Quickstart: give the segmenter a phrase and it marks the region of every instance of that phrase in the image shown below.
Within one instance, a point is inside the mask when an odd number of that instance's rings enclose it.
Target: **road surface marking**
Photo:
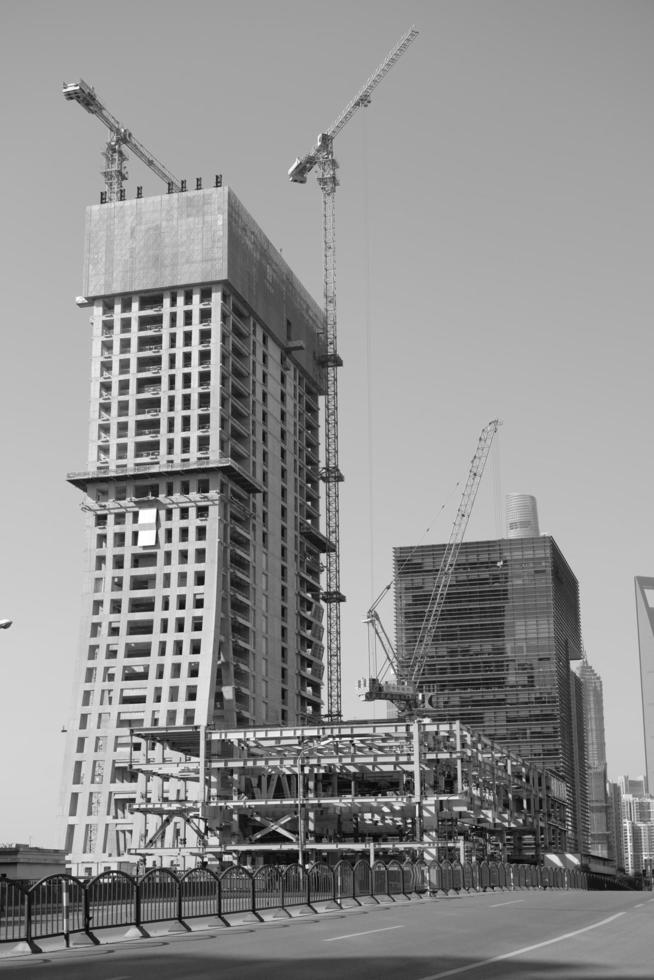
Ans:
[[[481,961],[442,972],[419,978],[419,980],[438,980],[472,971],[488,965],[508,959],[557,943],[603,926],[623,916],[626,912],[621,912],[594,924],[530,946],[525,947]]]
[[[368,935],[369,934],[392,930],[405,927],[402,925],[396,925],[389,927],[351,934],[328,938],[323,940],[324,942],[328,942]]]
[[[635,905],[634,908],[639,908],[643,907],[645,903],[642,903]]]
[[[491,905],[488,907],[493,908],[500,907],[508,905],[517,904],[525,901],[523,900],[512,900],[512,901]]]

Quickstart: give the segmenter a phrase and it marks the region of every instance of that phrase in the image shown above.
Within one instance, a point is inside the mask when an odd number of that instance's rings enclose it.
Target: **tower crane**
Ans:
[[[385,661],[377,677],[362,678],[358,683],[359,698],[364,701],[389,700],[396,704],[402,714],[410,714],[419,708],[421,701],[418,685],[429,653],[429,647],[437,628],[446,599],[449,586],[495,434],[502,423],[497,418],[488,423],[481,432],[451,531],[427,606],[426,612],[413,650],[396,653],[376,610],[391,586],[385,588],[368,611],[365,621],[368,625],[371,644],[378,641],[384,653]],[[386,680],[390,670],[394,673],[395,679]]]
[[[339,485],[343,480],[338,458],[338,420],[337,369],[343,365],[337,349],[336,289],[335,268],[335,193],[338,183],[336,172],[338,166],[333,153],[333,141],[357,110],[370,104],[373,91],[417,36],[418,32],[413,26],[397,43],[360,90],[326,131],[319,134],[315,147],[302,158],[298,158],[287,172],[292,182],[305,183],[310,172],[317,167],[317,181],[322,193],[323,213],[324,281],[325,321],[321,361],[325,371],[325,464],[321,471],[321,478],[325,484],[326,536],[330,543],[325,560],[326,569],[325,588],[321,596],[326,606],[327,686],[327,717],[335,722],[341,718],[341,653],[340,604],[346,600],[340,589]]]
[[[73,83],[64,83],[62,91],[65,99],[77,102],[90,113],[98,117],[111,133],[103,152],[106,166],[102,172],[105,180],[106,192],[106,200],[110,202],[122,200],[124,196],[123,183],[127,178],[125,146],[130,149],[142,161],[162,180],[167,183],[169,191],[181,191],[181,182],[110,113],[97,96],[95,90],[83,80]]]

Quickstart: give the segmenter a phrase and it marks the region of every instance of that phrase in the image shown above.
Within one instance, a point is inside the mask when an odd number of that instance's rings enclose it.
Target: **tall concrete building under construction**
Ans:
[[[69,474],[69,481],[81,491],[86,528],[86,562],[75,721],[69,730],[66,850],[73,870],[92,872],[125,864],[130,849],[143,843],[145,823],[130,812],[142,791],[129,764],[130,729],[161,725],[230,727],[313,723],[320,718],[323,665],[320,554],[330,546],[319,530],[319,396],[323,393],[320,353],[324,314],[228,187],[94,205],[87,209],[83,296],[77,302],[90,310],[93,334],[89,452],[86,472]]]

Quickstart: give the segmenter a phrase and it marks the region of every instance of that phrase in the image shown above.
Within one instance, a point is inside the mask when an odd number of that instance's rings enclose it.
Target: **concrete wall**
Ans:
[[[227,281],[273,334],[280,345],[300,341],[305,347],[293,352],[294,360],[319,383],[316,335],[323,323],[323,312],[229,187],[204,190],[149,197],[88,207],[86,215],[83,294],[88,299],[147,290],[155,290]]]

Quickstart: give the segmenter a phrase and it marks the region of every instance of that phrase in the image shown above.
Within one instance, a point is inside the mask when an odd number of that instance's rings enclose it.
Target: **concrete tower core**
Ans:
[[[506,521],[508,538],[523,538],[538,537],[540,533],[539,527],[536,498],[532,495],[520,493],[508,493],[506,497]]]

